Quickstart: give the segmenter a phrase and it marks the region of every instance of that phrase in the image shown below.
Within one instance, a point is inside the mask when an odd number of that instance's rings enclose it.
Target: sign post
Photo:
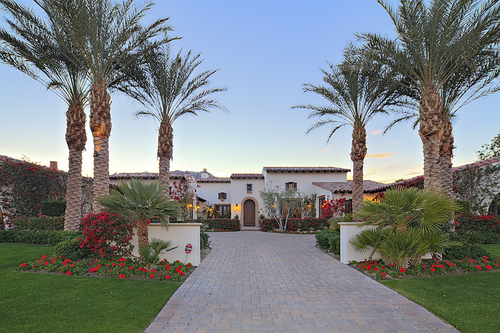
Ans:
[[[185,266],[186,263],[188,254],[191,253],[192,249],[192,245],[191,244],[187,244],[185,248],[186,256],[184,263]]]

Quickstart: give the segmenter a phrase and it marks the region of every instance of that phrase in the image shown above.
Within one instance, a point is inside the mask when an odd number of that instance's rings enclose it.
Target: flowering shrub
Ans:
[[[365,259],[364,261],[360,262],[353,261],[348,264],[366,274],[375,274],[377,279],[384,279],[391,278],[395,279],[412,276],[424,276],[443,275],[449,273],[460,273],[496,270],[500,270],[500,258],[492,259],[486,256],[476,259],[472,259],[468,257],[458,260],[439,260],[435,259],[429,260],[423,260],[421,263],[413,265],[406,269],[392,264],[386,265],[380,260]]]
[[[40,206],[43,201],[54,200],[65,197],[66,182],[67,176],[64,172],[48,168],[31,162],[6,159],[0,161],[0,190],[0,196],[5,215],[10,218],[19,217],[29,217],[38,215],[40,212]]]
[[[82,228],[83,237],[79,239],[81,243],[81,248],[86,247],[102,258],[111,259],[122,256],[129,256],[132,252],[132,246],[130,243],[133,233],[133,227],[127,219],[118,215],[105,212],[95,214],[88,214],[82,221]]]
[[[42,258],[31,263],[21,263],[19,267],[20,271],[54,272],[64,275],[76,275],[107,276],[121,279],[132,278],[138,278],[151,280],[170,281],[180,281],[185,280],[193,268],[191,263],[185,265],[178,261],[171,263],[164,259],[155,267],[149,270],[144,267],[136,260],[128,259],[120,257],[114,260],[94,259],[85,259],[77,261],[62,257],[62,256],[49,258],[45,254]]]
[[[195,221],[203,224],[202,228],[206,231],[239,231],[241,227],[240,221],[237,219],[231,219],[225,218],[223,219],[202,219]]]
[[[300,232],[314,231],[321,230],[329,227],[328,220],[323,218],[305,218],[301,219],[297,218],[293,218],[288,221],[287,231],[293,232],[302,231]],[[279,228],[277,221],[274,219],[262,219],[260,223],[260,231],[271,231]]]
[[[345,210],[345,203],[346,199],[344,198],[338,198],[340,199],[332,200],[326,200],[321,207],[321,218],[324,219],[329,219],[335,216],[343,215],[343,214]]]
[[[462,214],[455,218],[455,231],[458,233],[500,233],[500,216],[496,215],[472,215]]]
[[[51,217],[42,215],[38,217],[27,217],[18,218],[13,221],[13,226],[16,231],[53,231],[64,230],[64,217]]]

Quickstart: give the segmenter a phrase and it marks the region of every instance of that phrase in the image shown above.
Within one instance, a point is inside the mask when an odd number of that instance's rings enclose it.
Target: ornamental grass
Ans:
[[[99,259],[83,259],[78,261],[74,261],[60,257],[50,257],[43,255],[39,260],[27,263],[20,264],[19,271],[31,271],[43,273],[50,273],[66,275],[91,276],[96,276],[109,277],[123,279],[143,279],[165,281],[173,281],[180,282],[185,280],[193,269],[192,263],[188,263],[185,265],[178,260],[172,263],[164,259],[155,267],[148,269],[137,259],[121,258],[114,261]]]

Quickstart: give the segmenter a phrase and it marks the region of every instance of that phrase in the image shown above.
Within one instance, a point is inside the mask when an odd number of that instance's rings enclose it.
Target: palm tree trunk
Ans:
[[[422,96],[420,102],[420,114],[419,123],[420,121],[419,135],[423,143],[424,165],[424,188],[441,188],[440,175],[441,170],[440,165],[440,141],[443,133],[442,112],[441,114],[442,104],[442,100],[439,94],[431,89],[430,91]]]
[[[454,145],[454,140],[452,132],[452,124],[450,119],[447,117],[443,119],[444,128],[440,146],[441,172],[441,187],[450,198],[453,196],[453,184],[452,165],[452,161]]]
[[[169,187],[169,175],[170,161],[173,156],[173,129],[170,123],[166,121],[162,121],[159,128],[158,143],[158,149],[157,153],[159,158],[159,183],[162,188],[163,186],[164,194],[166,197],[170,196]]]
[[[90,93],[90,125],[94,140],[94,174],[93,197],[93,213],[101,212],[102,208],[97,202],[98,197],[109,194],[109,138],[111,129],[110,98],[102,79],[92,85]]]
[[[137,232],[139,249],[143,246],[147,246],[149,242],[148,235],[148,225],[147,220],[141,220],[137,221]]]
[[[360,126],[353,129],[352,136],[352,142],[351,159],[353,163],[353,176],[352,197],[353,213],[358,212],[361,208],[363,204],[363,169],[364,159],[366,155],[367,151],[366,142],[366,131],[364,127]]]
[[[85,128],[86,118],[84,108],[79,104],[69,107],[66,113],[67,122],[66,139],[69,151],[68,176],[66,195],[66,206],[64,231],[77,231],[80,224],[81,218],[82,192],[82,151],[84,150],[87,138]]]

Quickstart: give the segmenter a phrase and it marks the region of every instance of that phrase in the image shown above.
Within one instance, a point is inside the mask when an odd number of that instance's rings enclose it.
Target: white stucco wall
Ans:
[[[231,179],[231,210],[233,219],[237,214],[242,222],[243,221],[242,210],[242,205],[246,199],[251,199],[255,202],[256,208],[256,219],[258,220],[259,214],[264,214],[263,205],[262,201],[260,197],[260,191],[264,190],[265,186],[264,179]],[[252,184],[252,193],[247,193],[247,184]]]
[[[347,264],[351,261],[355,260],[358,261],[362,261],[368,258],[373,250],[367,250],[360,252],[355,251],[353,247],[349,242],[349,240],[365,229],[374,228],[373,226],[360,226],[363,222],[340,222],[340,261],[345,264]],[[380,254],[377,252],[371,257],[374,259],[380,259]]]
[[[195,266],[199,265],[201,260],[200,243],[200,231],[201,223],[170,223],[167,229],[159,223],[153,223],[148,226],[148,236],[149,240],[155,238],[167,241],[171,241],[171,246],[179,246],[176,249],[168,252],[163,252],[160,256],[161,259],[167,259],[170,263],[178,260],[182,262],[190,263]],[[139,252],[137,233],[136,227],[134,230],[134,235],[130,243],[134,246],[133,255],[138,256]],[[188,243],[192,245],[192,252],[186,256],[185,247]]]
[[[317,187],[312,184],[314,182],[347,182],[347,172],[341,172],[329,173],[321,172],[281,172],[277,173],[264,171],[265,181],[266,186],[284,186],[288,182],[297,182],[297,190],[305,194],[317,193]]]
[[[206,200],[211,204],[231,204],[231,183],[216,183],[198,182],[197,195],[202,198]],[[218,197],[219,192],[225,192],[227,195],[227,200],[221,201]]]

